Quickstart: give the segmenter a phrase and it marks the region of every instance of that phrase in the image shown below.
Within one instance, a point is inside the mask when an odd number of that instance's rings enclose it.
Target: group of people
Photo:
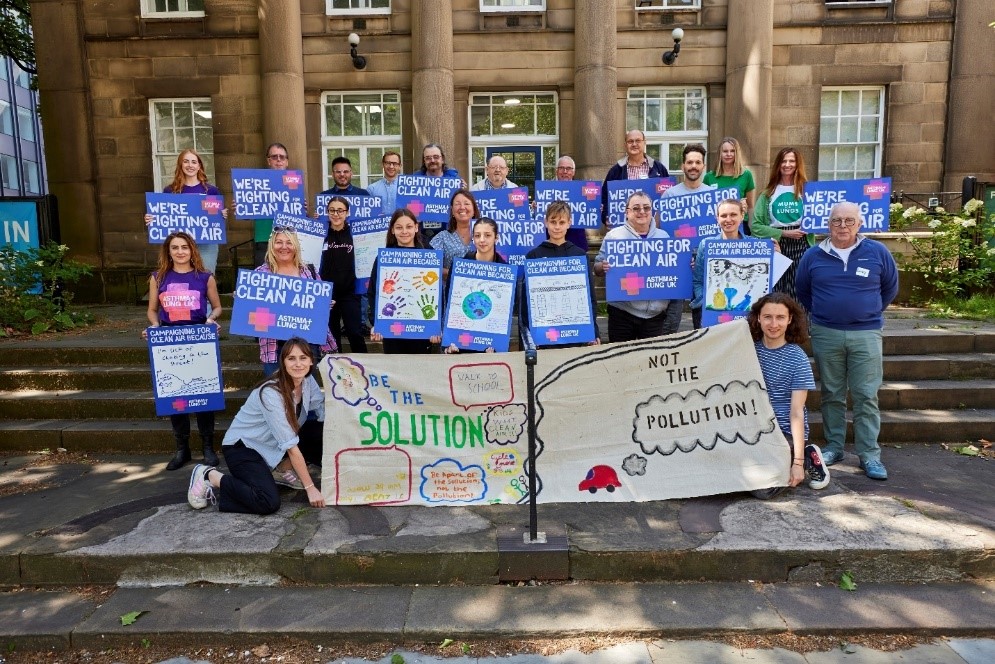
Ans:
[[[683,150],[683,182],[664,193],[674,197],[703,188],[737,186],[742,199],[722,201],[715,213],[721,234],[701,242],[693,267],[694,295],[690,302],[694,328],[701,327],[704,249],[710,243],[750,237],[771,238],[793,264],[771,293],[753,304],[748,319],[775,416],[789,444],[792,461],[789,487],[807,480],[814,489],[828,484],[828,467],[844,459],[847,391],[852,396],[856,450],[861,468],[873,479],[887,479],[877,440],[880,423],[876,394],[882,379],[882,312],[897,294],[897,266],[885,246],[858,233],[863,222],[857,203],[838,203],[830,214],[830,236],[818,244],[800,228],[805,170],[800,152],[786,147],[778,153],[765,189],[758,195],[736,138],[724,138],[719,147],[720,167],[705,173],[706,149],[692,144]],[[305,491],[312,506],[325,505],[311,475],[321,460],[322,396],[312,371],[319,353],[337,350],[344,332],[352,352],[366,353],[366,332],[374,321],[378,266],[374,266],[366,299],[355,291],[355,254],[348,220],[350,195],[377,195],[391,215],[385,247],[441,249],[445,282],[454,258],[505,262],[496,249],[497,223],[481,216],[472,191],[513,187],[505,160],[496,154],[488,161],[485,179],[451,195],[449,223],[436,233],[427,233],[409,209],[395,209],[401,155],[389,150],[382,158],[384,176],[367,190],[353,185],[351,163],[343,156],[332,161],[334,186],[328,190],[329,229],[319,266],[302,264],[299,240],[291,229],[273,228],[271,220],[255,220],[257,270],[334,282],[327,343],[319,349],[300,339],[259,341],[265,379],[255,387],[221,442],[229,472],[222,474],[214,447],[214,412],[196,414],[204,457],[192,473],[187,498],[196,509],[215,501],[223,511],[268,514],[279,508],[278,483]],[[150,277],[149,325],[217,324],[221,309],[214,272],[217,244],[210,265],[188,233],[171,233],[161,247],[157,269]],[[647,300],[608,303],[608,342],[628,341],[677,332],[684,306],[684,300]],[[525,258],[586,256],[587,240],[583,230],[572,228],[570,206],[557,202],[545,214],[546,239]],[[626,155],[611,167],[604,181],[669,176],[666,167],[647,154],[644,133],[636,129],[626,133]],[[605,237],[637,240],[669,236],[655,221],[649,196],[635,191],[625,203],[625,223],[609,231]],[[808,327],[822,386],[824,447],[809,444],[805,399],[815,380],[803,349]],[[195,151],[186,150],[178,156],[175,179],[166,192],[216,194]],[[191,460],[189,415],[171,416],[177,451],[166,467],[174,471]],[[447,164],[441,147],[431,143],[423,149],[421,175],[459,177]],[[371,333],[372,341],[383,341],[384,353],[428,353],[439,339],[393,340]],[[285,146],[275,142],[266,150],[270,168],[287,169],[288,155]],[[557,160],[557,180],[573,179],[577,167],[568,155]],[[603,248],[593,263],[593,272],[600,276],[610,269]],[[762,499],[776,495],[782,488],[755,493]],[[519,306],[522,322],[527,325],[527,306]],[[591,289],[592,319],[597,314]]]

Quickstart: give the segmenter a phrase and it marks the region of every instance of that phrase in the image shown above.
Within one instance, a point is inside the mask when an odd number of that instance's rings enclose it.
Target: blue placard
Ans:
[[[773,268],[773,243],[769,240],[747,238],[740,240],[709,240],[704,249],[704,275],[702,309],[702,325],[706,327],[747,317],[753,303],[770,291]]]
[[[146,192],[146,213],[152,215],[153,219],[147,226],[147,236],[150,244],[161,244],[170,233],[180,231],[190,234],[197,244],[223,244],[227,243],[224,219],[221,213],[224,203],[223,197],[212,195],[160,193]]]
[[[425,229],[441,229],[448,223],[450,212],[450,199],[455,192],[463,186],[462,180],[457,177],[427,176],[418,175],[399,175],[398,180],[396,204],[398,208],[406,208],[412,211]]]
[[[316,196],[315,207],[317,217],[327,219],[327,207],[330,200],[335,197],[340,196],[348,201],[350,206],[348,217],[351,221],[355,219],[368,219],[382,214],[382,202],[380,197],[374,196],[331,194],[322,193]]]
[[[721,234],[717,220],[716,209],[719,202],[729,199],[737,200],[741,198],[736,187],[716,189],[708,189],[680,196],[663,196],[660,201],[660,227],[673,237],[690,239],[692,250],[696,250],[702,238]]]
[[[863,220],[860,232],[884,232],[889,230],[889,211],[891,188],[891,178],[826,181],[811,181],[806,183],[803,192],[803,213],[801,229],[809,233],[829,234],[829,218],[832,207],[839,202],[851,202],[859,206]]]
[[[240,269],[237,276],[230,330],[231,334],[283,340],[298,336],[314,344],[322,344],[326,342],[328,321],[332,298],[332,283],[298,277],[280,275],[265,271]]]
[[[225,407],[220,357],[218,328],[214,325],[200,325],[148,327],[147,334],[156,415],[161,416],[208,411],[223,411]]]
[[[355,260],[356,287],[355,292],[359,294],[365,294],[368,290],[371,272],[379,249],[384,247],[391,215],[384,215],[368,219],[350,220],[349,224],[353,240],[353,248]]]
[[[559,200],[567,201],[570,206],[572,214],[572,227],[597,229],[601,227],[600,211],[601,203],[601,183],[592,181],[536,181],[535,186],[535,218],[540,221],[545,221],[545,211],[552,202]]]
[[[691,258],[692,254],[690,240],[685,238],[641,238],[637,239],[606,239],[603,243],[604,257],[610,268],[606,276],[606,301],[668,300],[673,299],[690,299],[693,291]]]
[[[235,214],[237,219],[272,219],[280,212],[301,216],[306,216],[305,204],[304,179],[301,171],[293,170],[249,169],[232,169],[231,173]]]
[[[282,213],[278,213],[273,219],[273,229],[284,228],[291,229],[296,233],[301,249],[302,263],[314,266],[316,270],[320,268],[321,258],[325,238],[328,233],[329,223],[327,218],[313,218]]]
[[[665,191],[676,184],[676,180],[672,177],[665,178],[652,178],[629,180],[607,181],[607,199],[606,222],[609,228],[623,225],[625,221],[625,208],[628,197],[635,191],[641,191],[649,196],[655,212],[660,212],[660,199]]]
[[[574,256],[572,257],[534,259],[526,260],[524,266],[525,272],[526,302],[519,305],[528,307],[530,327],[535,343],[541,346],[587,343],[595,340],[594,315],[590,294],[590,275],[586,257]]]
[[[528,190],[524,187],[473,192],[482,217],[488,217],[497,222],[498,230],[496,249],[513,264],[520,265],[524,262],[524,255],[545,239],[545,228],[543,222],[532,220],[528,197]]]
[[[380,248],[378,252],[378,281],[376,285],[376,298],[374,331],[389,339],[425,339],[441,335],[442,283],[441,279],[443,251],[395,248]]]
[[[514,300],[517,283],[518,267],[507,264],[460,259],[455,259],[451,267],[449,295],[442,338],[443,348],[454,344],[462,350],[484,351],[490,348],[497,352],[508,352]]]

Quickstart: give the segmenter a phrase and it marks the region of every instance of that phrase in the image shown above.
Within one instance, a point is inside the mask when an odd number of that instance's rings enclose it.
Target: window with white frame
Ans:
[[[201,17],[205,15],[204,6],[204,0],[141,0],[142,17],[151,18],[174,18]]]
[[[538,146],[541,151],[541,164],[536,165],[537,179],[554,179],[559,142],[558,127],[558,99],[555,92],[504,92],[471,94],[469,102],[470,152],[470,185],[485,177],[487,147],[496,148],[507,146]]]
[[[637,11],[668,10],[686,9],[691,10],[696,10],[701,8],[701,0],[635,0],[635,7]]]
[[[821,98],[818,180],[827,180],[872,178],[880,176],[883,144],[884,88],[880,86],[868,87],[853,87],[823,88]]]
[[[627,94],[625,130],[641,129],[645,135],[647,154],[664,163],[670,172],[680,177],[683,150],[686,145],[696,143],[705,144],[708,135],[705,87],[663,87],[659,88],[630,88]]]
[[[33,142],[36,140],[34,128],[34,118],[30,108],[17,107],[17,117],[19,136],[21,140]]]
[[[546,7],[546,0],[480,0],[480,12],[536,12],[545,11]]]
[[[391,5],[390,0],[326,0],[326,15],[345,14],[371,15],[380,14],[390,14],[391,10]]]
[[[17,190],[19,187],[18,170],[18,163],[16,157],[10,155],[2,154],[0,157],[0,179],[2,179],[2,185],[4,189],[8,189]]]
[[[323,177],[324,189],[334,186],[331,163],[337,156],[345,156],[350,160],[354,174],[353,184],[364,188],[383,177],[381,161],[383,154],[387,149],[402,153],[400,93],[396,91],[354,92],[324,92],[321,98],[322,122]]]
[[[158,99],[150,100],[150,123],[154,180],[160,189],[173,181],[178,156],[183,150],[192,148],[200,155],[208,180],[214,182],[214,166],[212,113],[210,99]]]

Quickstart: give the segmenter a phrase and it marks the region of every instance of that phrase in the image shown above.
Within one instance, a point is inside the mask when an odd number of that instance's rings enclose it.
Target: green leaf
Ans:
[[[50,328],[50,323],[41,321],[40,321],[33,324],[31,328],[31,332],[33,335],[40,334],[46,331]]]
[[[955,449],[956,452],[962,455],[969,456],[979,456],[980,452],[979,448],[973,445],[967,445]]]
[[[854,580],[852,572],[846,571],[841,574],[839,584],[839,588],[848,591],[854,591],[857,589],[857,585]]]
[[[403,656],[396,653],[391,656],[390,664],[405,664],[405,660]]]
[[[133,611],[120,616],[122,626],[127,626],[131,625],[136,622],[139,617],[147,611]]]
[[[447,647],[454,643],[454,640],[450,638],[445,638],[441,643],[439,647],[442,649]]]
[[[469,654],[471,650],[471,646],[468,644],[464,642],[463,641],[460,645],[461,650],[463,654]]]
[[[23,317],[25,321],[29,321],[35,319],[43,313],[37,309],[28,309],[23,312]]]

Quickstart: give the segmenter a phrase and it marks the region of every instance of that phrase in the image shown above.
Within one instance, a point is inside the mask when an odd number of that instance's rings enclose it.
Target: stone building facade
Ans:
[[[578,177],[600,178],[622,154],[625,128],[644,128],[651,151],[677,170],[675,156],[687,142],[706,142],[713,163],[721,136],[739,137],[759,187],[766,181],[772,155],[791,144],[803,154],[811,179],[891,176],[896,190],[923,192],[959,189],[963,174],[995,181],[995,138],[990,113],[995,104],[995,14],[987,0],[37,0],[32,3],[51,192],[59,196],[63,238],[80,258],[99,266],[104,296],[113,299],[126,292],[130,274],[154,260],[141,221],[145,191],[161,189],[179,150],[193,143],[208,159],[212,181],[229,193],[231,168],[264,166],[265,146],[277,140],[289,147],[291,167],[304,170],[310,195],[328,187],[332,157],[348,154],[363,185],[380,176],[379,156],[386,148],[400,148],[405,173],[417,168],[424,143],[441,143],[449,163],[468,180],[480,179],[486,155],[498,150],[513,160],[512,178],[552,178],[556,154],[568,153],[578,162]],[[676,26],[685,30],[679,56],[672,67],[660,62]],[[251,222],[228,221],[230,245],[251,238]],[[348,34],[357,32],[367,67],[356,70],[349,53]]]

